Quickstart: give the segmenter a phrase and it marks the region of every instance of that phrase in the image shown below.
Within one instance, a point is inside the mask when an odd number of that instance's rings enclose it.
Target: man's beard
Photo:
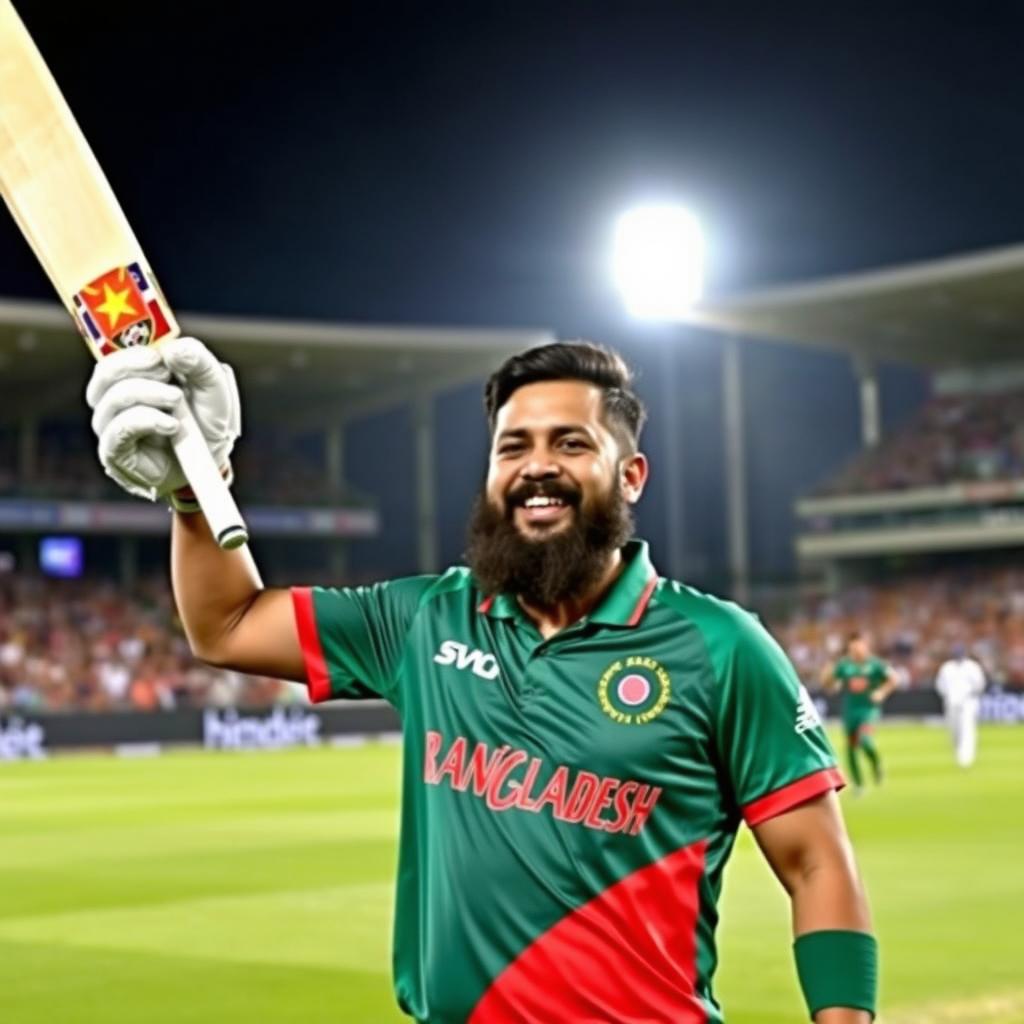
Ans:
[[[510,493],[506,502],[507,513],[495,507],[483,491],[477,497],[470,517],[466,558],[482,591],[487,594],[512,592],[535,606],[549,607],[561,601],[582,596],[599,580],[607,568],[609,556],[629,541],[634,529],[631,510],[617,486],[584,507],[579,491],[548,481],[528,483]],[[524,536],[512,521],[515,511],[529,497],[539,495],[562,498],[572,510],[570,523],[535,539]]]

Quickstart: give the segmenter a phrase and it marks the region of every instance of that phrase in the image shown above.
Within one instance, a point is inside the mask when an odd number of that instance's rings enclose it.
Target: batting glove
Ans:
[[[102,358],[95,367],[86,390],[86,401],[93,410],[91,426],[98,439],[98,455],[107,475],[129,493],[154,501],[188,486],[170,442],[179,430],[176,412],[185,400],[191,409],[217,465],[230,471],[228,459],[241,430],[240,400],[233,369],[218,360],[203,343],[193,338],[181,338],[152,345],[128,348]]]

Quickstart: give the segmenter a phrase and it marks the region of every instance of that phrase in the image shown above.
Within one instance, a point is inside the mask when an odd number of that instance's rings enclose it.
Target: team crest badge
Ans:
[[[620,725],[645,724],[662,714],[671,696],[671,679],[666,669],[655,659],[644,656],[630,656],[611,663],[601,675],[597,690],[598,703],[605,714]]]

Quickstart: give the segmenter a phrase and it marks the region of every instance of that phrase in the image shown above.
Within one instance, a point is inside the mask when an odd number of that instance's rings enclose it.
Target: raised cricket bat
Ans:
[[[130,346],[154,344],[180,336],[180,329],[107,180],[41,56],[9,0],[0,0],[0,194],[96,359]],[[248,530],[186,402],[175,412],[182,426],[173,440],[174,451],[220,547],[232,549],[248,541]]]

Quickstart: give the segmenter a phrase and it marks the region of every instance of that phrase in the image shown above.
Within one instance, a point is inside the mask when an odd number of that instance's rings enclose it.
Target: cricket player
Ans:
[[[843,783],[820,723],[783,652],[752,615],[656,573],[645,543],[632,537],[631,507],[642,497],[650,466],[637,445],[645,413],[622,360],[609,350],[583,343],[546,345],[510,358],[487,381],[484,397],[491,443],[486,480],[471,515],[466,567],[355,588],[264,588],[249,551],[218,548],[166,444],[176,427],[168,412],[184,393],[228,478],[229,455],[239,427],[234,376],[195,338],[116,352],[98,364],[87,389],[102,465],[128,491],[171,504],[173,591],[193,652],[209,664],[305,682],[312,699],[383,697],[397,707],[404,730],[404,769],[393,968],[400,1008],[423,1024],[698,1024],[724,1020],[712,986],[721,877],[740,823],[745,821],[791,899],[796,969],[816,1024],[868,1024],[875,1007],[877,951],[865,898],[834,791]]]
[[[969,656],[965,645],[958,643],[953,646],[950,659],[941,665],[936,677],[935,686],[943,700],[946,720],[952,739],[957,764],[964,768],[971,766],[975,761],[977,744],[977,726],[980,698],[986,687],[986,680],[983,668],[977,661]]]
[[[882,703],[896,687],[897,680],[893,669],[881,659],[873,656],[868,638],[864,633],[855,632],[848,638],[846,656],[834,663],[827,664],[822,670],[821,681],[827,690],[841,692],[841,716],[846,743],[848,768],[854,784],[854,795],[863,793],[864,783],[858,753],[863,752],[871,767],[874,783],[881,784],[884,775],[881,758],[874,737],[874,727],[880,717]]]

